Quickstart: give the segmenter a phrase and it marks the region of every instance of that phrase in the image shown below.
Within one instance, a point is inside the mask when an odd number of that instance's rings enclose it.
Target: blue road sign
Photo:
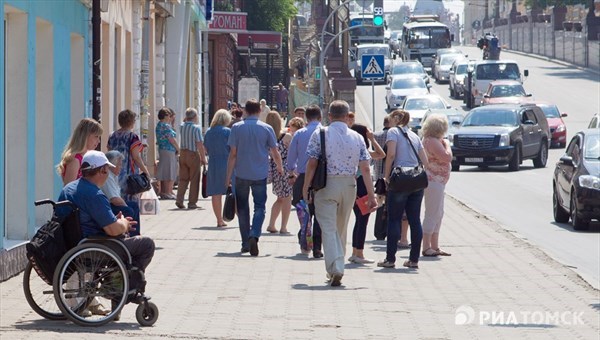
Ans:
[[[363,79],[379,79],[384,78],[385,74],[385,60],[384,55],[375,55],[371,54],[369,55],[362,55],[361,64],[361,71]]]

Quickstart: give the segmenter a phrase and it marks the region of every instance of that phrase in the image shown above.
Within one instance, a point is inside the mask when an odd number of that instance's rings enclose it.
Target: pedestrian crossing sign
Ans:
[[[384,70],[385,65],[384,59],[384,55],[375,55],[369,54],[371,55],[362,55],[361,63],[362,79],[371,79],[384,78],[385,73]]]

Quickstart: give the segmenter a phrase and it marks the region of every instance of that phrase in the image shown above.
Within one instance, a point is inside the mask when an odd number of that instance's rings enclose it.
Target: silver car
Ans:
[[[421,76],[416,75],[400,75],[392,77],[391,82],[386,87],[386,102],[388,110],[399,107],[404,100],[409,95],[413,95],[428,94],[431,85],[425,84]]]
[[[475,62],[464,59],[455,60],[451,67],[449,72],[449,76],[448,80],[449,84],[450,97],[455,97],[453,98],[459,99],[463,97],[465,90],[465,83],[468,70],[473,68],[472,67]]]
[[[433,75],[436,81],[439,83],[449,80],[449,73],[452,65],[455,60],[460,59],[464,59],[464,56],[461,54],[444,54],[437,58],[436,63],[435,72]]]

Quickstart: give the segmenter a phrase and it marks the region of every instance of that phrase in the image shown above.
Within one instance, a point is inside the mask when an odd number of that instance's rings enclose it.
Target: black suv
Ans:
[[[539,107],[531,104],[516,105],[510,104],[500,104],[476,108],[470,111],[458,128],[449,137],[453,152],[452,171],[458,171],[461,165],[475,165],[479,166],[502,165],[508,164],[510,171],[518,171],[523,159],[533,159],[534,167],[541,168],[546,166],[548,155],[549,129],[545,115]]]

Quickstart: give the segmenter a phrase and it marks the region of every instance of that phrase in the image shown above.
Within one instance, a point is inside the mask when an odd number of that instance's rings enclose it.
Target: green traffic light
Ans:
[[[384,22],[384,20],[382,16],[375,16],[373,19],[373,24],[376,26],[382,26]]]

